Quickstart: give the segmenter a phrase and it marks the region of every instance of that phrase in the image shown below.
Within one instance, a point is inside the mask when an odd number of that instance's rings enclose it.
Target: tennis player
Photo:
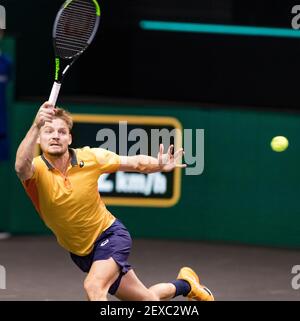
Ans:
[[[164,155],[164,146],[160,144],[160,150],[157,158],[144,155],[130,156],[121,156],[101,148],[84,148],[74,149],[68,148],[72,141],[71,131],[73,124],[71,115],[63,109],[53,107],[49,102],[45,102],[40,108],[32,125],[19,147],[17,152],[15,166],[16,172],[42,220],[54,233],[59,244],[70,253],[72,259],[82,271],[88,273],[83,285],[89,300],[107,300],[108,292],[121,300],[139,301],[144,300],[167,300],[179,295],[186,296],[190,299],[202,301],[210,301],[214,300],[212,293],[204,286],[200,284],[197,274],[190,267],[184,267],[180,270],[176,280],[168,283],[161,283],[147,288],[138,278],[128,262],[132,241],[130,235],[125,226],[108,211],[98,193],[98,179],[101,174],[119,171],[131,171],[144,173],[163,172],[170,172],[176,167],[186,167],[178,162],[183,154],[182,148],[174,153],[172,145]],[[36,143],[40,144],[42,155],[34,158]]]

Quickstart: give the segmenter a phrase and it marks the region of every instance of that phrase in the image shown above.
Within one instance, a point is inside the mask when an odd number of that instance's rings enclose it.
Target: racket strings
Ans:
[[[97,18],[96,15],[96,10],[94,4],[90,1],[82,1],[78,0],[70,3],[63,11],[59,19],[56,27],[55,38],[55,44],[56,50],[58,55],[65,58],[71,58],[83,51],[88,45],[95,28]]]

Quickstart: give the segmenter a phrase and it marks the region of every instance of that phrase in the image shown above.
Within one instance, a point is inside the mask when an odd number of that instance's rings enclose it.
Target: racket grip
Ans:
[[[55,81],[53,85],[49,99],[49,101],[55,108],[57,100],[60,90],[61,86],[61,85],[62,84]]]

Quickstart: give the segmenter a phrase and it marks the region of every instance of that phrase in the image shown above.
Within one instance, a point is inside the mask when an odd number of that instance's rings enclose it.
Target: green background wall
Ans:
[[[0,211],[0,230],[5,230],[9,229],[10,209],[10,205],[8,201],[8,194],[9,196],[8,190],[10,190],[10,184],[11,182],[8,170],[10,167],[10,162],[6,161],[0,161],[0,202],[1,206]],[[15,40],[9,36],[4,38],[0,39],[0,49],[2,53],[8,55],[15,62]],[[14,95],[14,91],[15,85],[14,87],[15,80],[13,76],[8,85],[7,90],[7,103],[8,115],[7,115],[9,123],[12,124],[12,112],[11,114],[12,108]],[[15,67],[13,65],[13,70]],[[11,135],[11,133],[8,134]]]
[[[185,129],[193,129],[195,138],[195,129],[205,129],[205,166],[203,174],[198,176],[187,176],[183,170],[181,200],[172,208],[109,207],[109,209],[127,225],[134,237],[224,241],[290,247],[300,247],[300,221],[299,190],[300,175],[299,166],[300,153],[299,132],[300,115],[295,113],[265,112],[250,110],[204,108],[183,106],[147,106],[83,105],[66,104],[66,108],[75,113],[114,114],[169,116],[177,118]],[[14,161],[16,149],[29,128],[39,107],[42,102],[13,102],[14,80],[9,84],[8,103],[11,143],[11,161],[0,162],[0,230],[7,230],[15,234],[46,234],[50,233],[40,220],[14,172]],[[290,146],[284,153],[276,153],[271,150],[270,145],[271,137],[282,134],[289,138]],[[13,39],[7,38],[0,42],[2,50],[14,57],[15,44]]]
[[[132,107],[101,105],[77,105],[72,104],[62,106],[75,113],[115,114],[169,116],[177,118],[186,129],[205,129],[205,166],[203,174],[199,176],[186,176],[183,170],[181,198],[176,206],[169,208],[109,207],[113,214],[120,218],[128,227],[134,237],[225,241],[291,247],[300,247],[300,224],[299,185],[300,180],[299,163],[300,152],[299,129],[300,115],[283,113],[231,110],[162,106],[138,106]],[[29,233],[40,234],[49,233],[40,220],[14,173],[12,159],[11,163],[1,167],[1,181],[5,180],[5,185],[1,184],[1,217],[9,215],[10,219],[8,229],[14,233]],[[15,103],[12,108],[13,153],[30,126],[40,103]],[[289,138],[290,146],[284,153],[274,153],[269,146],[271,138],[277,135],[284,135]]]

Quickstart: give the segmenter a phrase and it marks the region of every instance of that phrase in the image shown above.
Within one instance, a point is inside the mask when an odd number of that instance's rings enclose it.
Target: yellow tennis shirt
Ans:
[[[81,256],[87,255],[92,251],[94,243],[98,236],[109,227],[115,221],[115,217],[109,212],[100,197],[98,189],[98,179],[101,174],[114,172],[118,170],[120,163],[120,157],[116,154],[101,148],[93,148],[85,147],[81,149],[70,149],[71,162],[68,168],[65,176],[51,165],[43,155],[34,158],[33,163],[35,168],[33,177],[23,182],[26,191],[43,221],[52,230],[56,237],[59,244],[68,251]]]

